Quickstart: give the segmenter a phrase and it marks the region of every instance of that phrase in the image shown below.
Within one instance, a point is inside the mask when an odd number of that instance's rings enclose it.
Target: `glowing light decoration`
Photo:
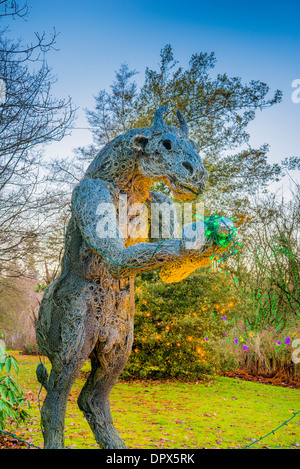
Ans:
[[[166,283],[174,283],[182,281],[198,268],[208,266],[215,259],[219,262],[224,260],[228,257],[238,252],[237,247],[240,244],[236,236],[236,231],[233,223],[233,219],[216,215],[206,216],[204,217],[196,215],[197,218],[204,221],[206,250],[193,253],[193,255],[187,254],[185,257],[171,265],[163,266],[159,274],[162,281]],[[220,257],[219,252],[227,249],[231,245],[231,252],[224,257]]]
[[[223,261],[228,257],[238,252],[237,246],[243,244],[238,242],[236,234],[236,230],[233,222],[234,218],[230,219],[226,217],[216,215],[212,215],[204,218],[205,230],[206,237],[212,239],[214,244],[213,252],[210,257],[210,261],[217,257],[217,262]],[[224,257],[220,257],[216,252],[217,247],[218,248],[223,250],[230,246],[232,244],[232,248],[230,253]],[[204,219],[196,215],[197,218]]]

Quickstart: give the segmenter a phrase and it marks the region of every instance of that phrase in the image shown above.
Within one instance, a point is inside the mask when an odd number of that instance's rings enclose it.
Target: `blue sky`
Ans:
[[[58,98],[69,94],[80,108],[76,126],[86,126],[83,108],[92,108],[94,103],[93,96],[103,89],[108,89],[120,64],[125,61],[141,73],[136,79],[142,84],[146,65],[155,68],[159,61],[160,50],[168,43],[172,44],[175,56],[184,67],[193,53],[214,51],[217,59],[216,72],[239,76],[246,82],[254,78],[266,82],[274,92],[278,87],[284,94],[282,103],[259,114],[250,129],[252,145],[270,144],[270,161],[278,162],[288,156],[300,154],[299,143],[300,104],[292,103],[292,81],[300,78],[300,2],[292,1],[279,2],[269,1],[202,1],[154,0],[148,1],[126,0],[28,0],[32,10],[27,21],[14,21],[12,35],[22,36],[25,42],[34,40],[33,31],[51,31],[53,26],[60,33],[57,43],[59,50],[48,55],[48,62],[59,79],[53,90]],[[62,142],[51,145],[47,152],[53,156],[69,157],[73,147],[90,143],[91,139],[89,132],[75,129],[70,137],[66,137]]]

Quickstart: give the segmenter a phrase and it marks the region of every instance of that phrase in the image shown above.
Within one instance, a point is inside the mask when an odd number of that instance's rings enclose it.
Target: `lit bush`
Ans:
[[[219,367],[218,356],[214,351],[212,344],[216,339],[224,336],[228,327],[228,321],[238,306],[234,293],[233,285],[223,272],[213,272],[209,270],[204,270],[200,273],[196,273],[179,283],[166,284],[159,280],[157,273],[148,273],[137,279],[136,290],[135,336],[132,353],[122,377],[132,376],[143,378],[180,378],[197,379],[208,374],[214,374]]]
[[[232,371],[239,369],[254,375],[262,374],[271,377],[279,376],[288,381],[295,379],[299,374],[299,366],[292,361],[292,354],[294,350],[292,346],[293,340],[300,337],[300,329],[299,325],[293,324],[282,329],[274,326],[267,326],[263,327],[259,330],[254,330],[248,325],[241,321],[230,328],[226,336],[220,342],[215,342],[214,347],[219,357],[220,367],[221,371]]]

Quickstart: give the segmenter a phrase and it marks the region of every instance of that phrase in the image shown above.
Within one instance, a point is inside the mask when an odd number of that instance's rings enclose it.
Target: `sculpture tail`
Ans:
[[[47,385],[49,377],[48,372],[44,364],[42,363],[41,363],[37,366],[36,373],[37,379],[40,384],[47,390]]]

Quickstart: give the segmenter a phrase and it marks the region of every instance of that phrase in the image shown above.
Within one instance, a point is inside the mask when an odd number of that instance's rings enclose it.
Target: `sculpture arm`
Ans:
[[[128,277],[136,274],[140,272],[160,267],[161,266],[178,261],[182,256],[181,240],[177,239],[172,239],[150,243],[141,243],[125,247],[123,236],[117,222],[116,210],[114,205],[108,188],[102,181],[95,179],[88,179],[84,178],[74,189],[72,197],[72,212],[76,225],[87,244],[99,255],[101,255],[103,262],[113,277],[117,278]]]

